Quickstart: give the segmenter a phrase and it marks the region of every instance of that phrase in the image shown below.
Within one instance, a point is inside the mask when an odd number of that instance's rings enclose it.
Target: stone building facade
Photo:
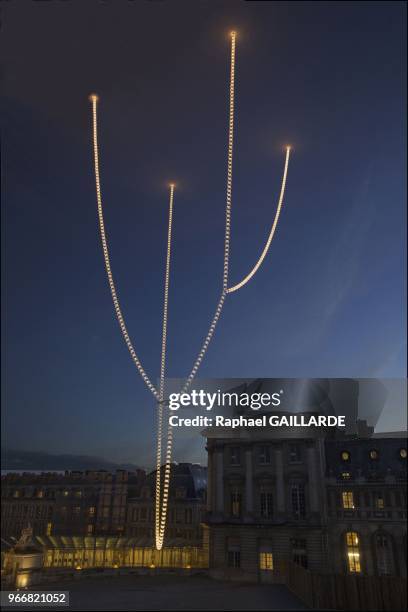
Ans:
[[[155,471],[147,474],[141,470],[135,473],[117,469],[116,473],[97,471],[32,474],[8,474],[2,477],[2,497],[1,502],[2,524],[2,537],[6,539],[19,537],[22,530],[30,524],[34,536],[80,536],[85,537],[100,536],[135,537],[139,543],[148,546],[153,545],[154,521]],[[167,540],[178,546],[183,544],[190,545],[201,543],[201,523],[205,507],[206,487],[206,468],[196,464],[174,463],[171,468],[167,530]]]
[[[206,430],[208,458],[208,481],[205,541],[208,547],[210,572],[215,577],[241,580],[264,581],[277,581],[288,563],[295,563],[318,573],[340,573],[406,575],[406,440],[402,438],[390,439],[354,439],[344,436],[340,439],[325,437],[301,428],[287,428],[285,435],[261,428],[221,429],[217,427]]]
[[[334,573],[351,572],[372,575],[386,575],[407,576],[407,488],[407,447],[405,438],[387,438],[373,437],[364,440],[356,439],[329,440],[325,442],[326,472],[327,522],[330,551],[329,562]]]
[[[142,470],[130,473],[124,470],[118,470],[114,473],[102,471],[68,471],[64,473],[18,474],[10,473],[2,477],[1,509],[2,517],[2,535],[6,538],[19,536],[23,528],[30,524],[35,535],[87,535],[110,534],[119,535],[124,533],[126,522],[127,494],[130,485],[137,486],[146,476]]]

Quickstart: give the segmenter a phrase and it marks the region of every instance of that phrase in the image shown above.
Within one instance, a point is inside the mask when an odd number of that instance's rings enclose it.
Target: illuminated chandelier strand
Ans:
[[[160,512],[161,500],[161,458],[164,399],[165,376],[166,362],[167,328],[168,316],[168,301],[170,274],[171,246],[174,193],[174,184],[170,184],[169,212],[167,250],[164,290],[163,321],[162,328],[162,338],[161,359],[159,385],[158,418],[157,443],[156,474],[156,488],[155,511],[155,532],[156,546],[160,540],[160,524],[161,516]]]
[[[228,288],[227,292],[231,293],[240,289],[255,275],[265,258],[271,244],[279,218],[284,197],[287,175],[290,153],[290,147],[286,146],[286,155],[283,175],[280,194],[276,212],[272,227],[264,248],[258,260],[252,270],[237,284],[232,287]]]
[[[110,289],[118,322],[130,354],[142,378],[149,389],[157,399],[158,394],[154,386],[147,375],[132,345],[123,317],[118,299],[111,269],[109,253],[108,249],[104,222],[100,181],[99,162],[98,133],[97,107],[98,101],[98,96],[93,93],[90,97],[92,104],[93,132],[93,143],[94,163],[96,192],[98,211],[99,224],[105,265]]]

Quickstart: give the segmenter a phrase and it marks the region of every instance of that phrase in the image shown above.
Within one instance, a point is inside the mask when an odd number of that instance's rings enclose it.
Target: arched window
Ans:
[[[359,537],[357,532],[351,531],[346,533],[346,545],[347,563],[348,571],[351,573],[361,573],[360,550]]]
[[[392,543],[390,536],[383,533],[377,533],[375,536],[375,541],[377,564],[377,570],[379,575],[389,575],[394,573],[394,563]]]

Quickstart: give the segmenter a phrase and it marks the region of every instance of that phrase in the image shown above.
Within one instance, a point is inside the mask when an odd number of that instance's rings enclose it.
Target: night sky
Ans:
[[[176,180],[167,375],[178,378],[188,374],[204,339],[221,290],[224,235],[230,29],[237,29],[236,119],[230,279],[234,285],[251,269],[264,245],[275,211],[287,142],[293,145],[285,203],[272,247],[261,270],[245,288],[229,296],[215,335],[199,374],[204,377],[405,377],[405,327],[404,84],[404,2],[204,2],[160,1],[78,2],[51,1],[2,3],[3,105],[3,232],[6,356],[3,364],[6,447],[18,449],[91,454],[143,464],[152,463],[156,406],[132,363],[115,319],[103,263],[97,220],[91,146],[90,91],[99,94],[102,187],[113,271],[130,335],[150,377],[156,382],[160,361],[161,324],[169,181]],[[403,421],[402,407],[392,403],[382,421],[383,430],[400,429]]]

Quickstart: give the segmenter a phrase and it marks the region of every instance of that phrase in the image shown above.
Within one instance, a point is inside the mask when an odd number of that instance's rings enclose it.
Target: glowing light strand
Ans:
[[[184,393],[193,380],[206,352],[213,335],[222,310],[227,292],[229,266],[232,189],[233,147],[234,115],[235,77],[235,60],[236,32],[231,32],[231,41],[230,80],[229,103],[228,153],[227,166],[226,211],[224,250],[223,288],[215,313],[208,332],[198,356],[189,375],[183,389]],[[159,537],[157,537],[157,522],[156,525],[156,547],[159,551],[163,546],[167,512],[168,499],[170,480],[171,462],[173,435],[171,424],[168,422],[167,435],[167,441],[165,470],[163,488],[163,498],[161,506],[161,515],[160,522]],[[156,474],[156,505],[159,492],[160,495],[160,473],[158,478]]]
[[[161,362],[160,367],[159,390],[158,413],[157,449],[156,462],[156,487],[155,510],[155,535],[156,543],[160,542],[160,524],[161,518],[160,514],[161,498],[161,454],[162,442],[164,390],[165,380],[167,332],[168,310],[168,301],[170,274],[171,244],[174,194],[174,184],[170,184],[169,212],[167,250],[165,276],[162,335]]]
[[[264,260],[269,249],[274,235],[279,218],[281,209],[283,202],[285,190],[287,175],[290,153],[290,147],[286,146],[286,155],[283,175],[280,194],[277,208],[273,223],[267,240],[264,248],[257,262],[250,272],[238,283],[232,287],[228,288],[227,292],[231,293],[240,289],[255,275]]]
[[[157,399],[158,394],[154,386],[151,382],[142,365],[134,349],[127,331],[121,310],[112,274],[106,236],[103,213],[99,166],[98,128],[97,112],[98,96],[93,93],[90,97],[92,104],[93,134],[93,143],[94,165],[96,190],[99,224],[105,265],[110,289],[116,315],[121,331],[130,354],[142,378],[149,389]]]

